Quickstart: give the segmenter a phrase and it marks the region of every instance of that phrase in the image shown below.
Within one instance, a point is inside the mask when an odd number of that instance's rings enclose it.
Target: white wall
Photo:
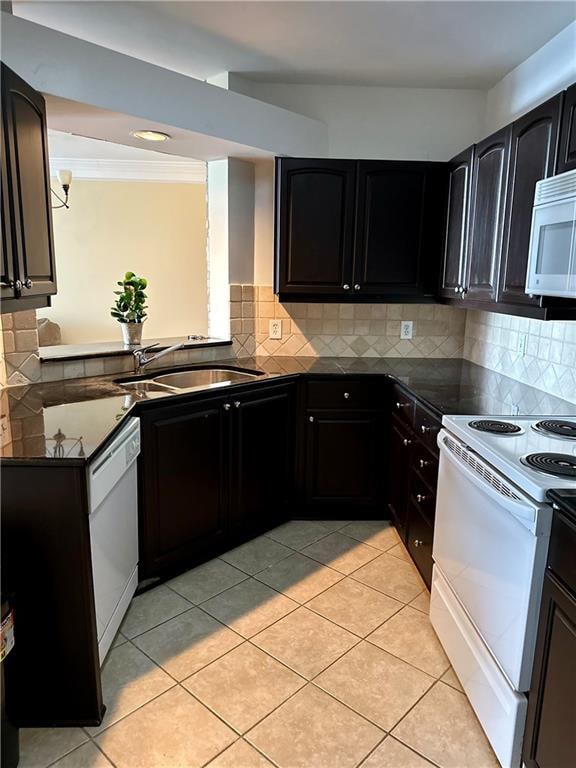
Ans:
[[[366,87],[356,86],[277,84],[258,83],[231,74],[230,87],[245,94],[305,115],[328,124],[328,156],[337,157],[394,159],[448,160],[459,151],[482,137],[484,128],[485,106],[485,92],[479,90]]]
[[[570,85],[576,81],[576,21],[563,30],[535,53],[509,73],[488,92],[486,106],[486,122],[485,133],[488,134],[507,124]]]

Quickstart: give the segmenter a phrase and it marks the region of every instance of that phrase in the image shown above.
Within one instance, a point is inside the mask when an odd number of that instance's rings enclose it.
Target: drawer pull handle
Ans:
[[[432,428],[430,426],[422,425],[421,426],[421,431],[424,435],[425,434],[430,432]]]
[[[399,409],[406,407],[410,407],[410,403],[408,403],[396,402],[396,408]]]
[[[416,539],[415,539],[413,543],[416,548],[418,548],[424,545],[424,543],[422,540]]]
[[[350,285],[348,284],[344,284],[343,287],[343,289],[347,291],[350,290]]]
[[[348,392],[344,392],[344,399],[349,399],[350,397],[350,393]]]
[[[408,439],[409,438],[404,438],[403,441],[402,440],[404,446],[408,446],[412,444],[412,440]]]
[[[430,498],[430,496],[421,494],[416,494],[416,500],[418,503],[422,503],[426,501]]]
[[[428,460],[421,459],[420,458],[419,463],[420,468],[424,468],[432,464],[432,461]]]

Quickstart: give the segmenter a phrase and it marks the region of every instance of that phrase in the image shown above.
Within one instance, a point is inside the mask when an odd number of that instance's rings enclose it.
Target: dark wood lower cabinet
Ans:
[[[140,581],[151,583],[204,561],[260,531],[273,527],[286,518],[293,489],[294,419],[294,385],[290,383],[266,388],[261,383],[252,390],[243,390],[231,397],[220,396],[143,410],[141,417],[142,449],[140,460]]]
[[[433,531],[433,526],[425,517],[422,512],[421,506],[412,494],[409,499],[408,510],[408,520],[406,540],[406,547],[428,587],[430,587],[431,583],[433,562],[432,557]]]
[[[414,440],[412,431],[393,413],[390,427],[389,444],[389,460],[387,482],[387,505],[397,529],[402,539],[406,540],[409,492],[410,461],[412,446]]]
[[[531,689],[529,696],[527,723],[523,754],[524,762],[527,768],[573,768],[576,761],[576,569],[574,563],[574,546],[576,542],[576,517],[556,511],[554,515],[547,572],[545,576]]]
[[[152,578],[172,569],[180,569],[194,562],[199,555],[208,555],[223,542],[226,522],[227,487],[226,480],[229,469],[229,417],[224,397],[186,405],[173,405],[142,413],[141,420],[142,450],[140,461],[140,526],[140,581]]]
[[[379,449],[379,415],[373,412],[307,411],[307,426],[305,472],[305,505],[325,515],[328,508],[331,512],[338,507],[373,508],[379,501],[378,460],[383,458]]]

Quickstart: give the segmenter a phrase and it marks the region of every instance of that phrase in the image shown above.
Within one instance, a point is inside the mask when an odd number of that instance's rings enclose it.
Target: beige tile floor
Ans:
[[[134,599],[104,666],[103,685],[107,714],[99,728],[29,729],[22,731],[22,768],[258,768],[497,768],[498,764],[428,620],[429,595],[393,527],[387,522],[293,521]]]

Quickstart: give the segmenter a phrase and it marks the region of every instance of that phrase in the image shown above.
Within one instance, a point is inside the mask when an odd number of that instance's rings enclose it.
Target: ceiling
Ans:
[[[422,2],[127,2],[23,2],[13,0],[14,13],[35,22],[197,78],[207,79],[225,71],[240,73],[257,81],[274,82],[382,85],[403,87],[489,88],[576,18],[576,1],[539,0]]]

